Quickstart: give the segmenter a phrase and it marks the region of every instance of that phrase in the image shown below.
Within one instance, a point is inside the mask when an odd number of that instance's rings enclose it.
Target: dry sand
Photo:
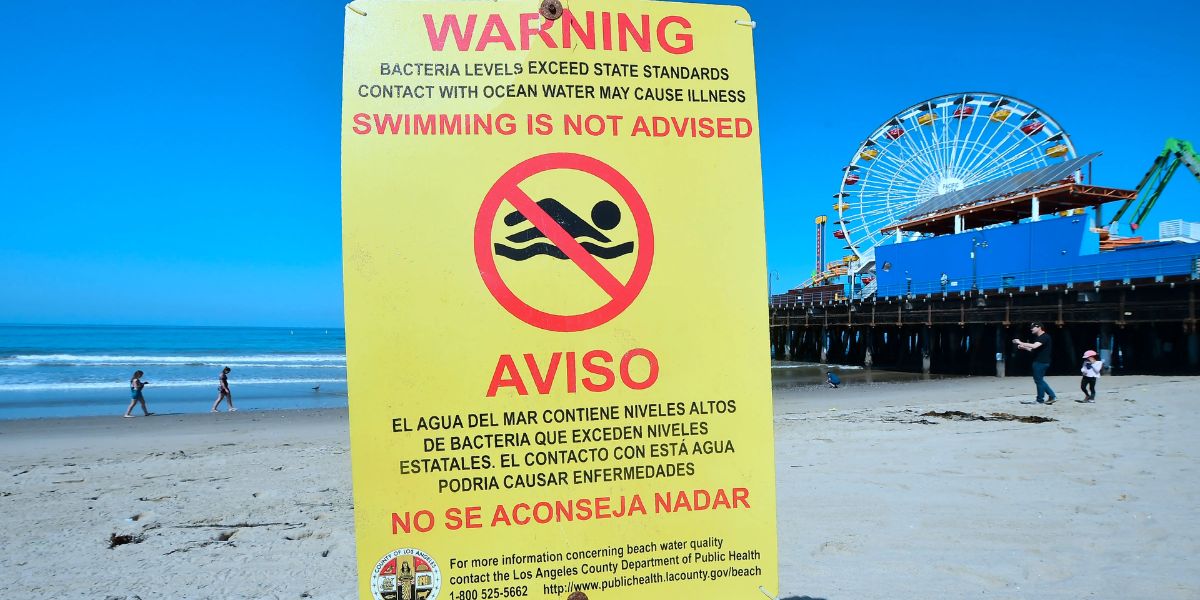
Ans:
[[[349,599],[354,597],[354,543],[346,410],[229,413],[193,415],[0,422],[0,493],[4,508],[0,521],[7,540],[0,561],[0,588],[19,598],[159,599],[164,598],[316,598]],[[142,541],[109,548],[112,534],[142,536]]]
[[[1026,378],[980,378],[775,392],[782,598],[808,597],[832,600],[886,598],[1200,598],[1200,510],[1198,378],[1109,377],[1102,380],[1097,404],[1074,404],[1076,378],[1050,378],[1064,400],[1051,407],[1018,405],[1033,387]],[[354,594],[352,515],[345,410],[0,422],[0,501],[4,548],[0,558],[0,587],[8,598],[311,598],[350,599]],[[1047,415],[1055,422],[962,421],[920,416],[926,411]],[[113,533],[137,540],[109,548]]]

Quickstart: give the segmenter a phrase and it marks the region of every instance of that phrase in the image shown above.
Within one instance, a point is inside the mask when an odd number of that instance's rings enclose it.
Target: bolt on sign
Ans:
[[[347,7],[342,118],[344,263],[353,474],[360,600],[753,598],[777,584],[776,522],[760,155],[751,22],[737,7],[629,0],[519,0],[443,2],[356,0]]]

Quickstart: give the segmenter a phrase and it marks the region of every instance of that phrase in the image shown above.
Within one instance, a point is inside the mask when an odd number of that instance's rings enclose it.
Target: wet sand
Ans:
[[[1196,445],[1200,377],[1113,377],[1101,379],[1097,404],[1074,404],[1077,377],[1049,379],[1064,400],[1053,406],[1018,405],[1033,388],[1027,378],[974,378],[877,384],[853,382],[843,389],[780,387],[775,394],[782,598],[860,599],[937,597],[1052,598],[1200,598],[1200,572],[1192,565],[1200,550],[1200,449]],[[353,532],[346,412],[335,409],[186,415],[0,421],[0,523],[8,538],[0,560],[0,584],[11,597],[162,598],[353,598],[355,589]],[[954,420],[921,415],[930,411],[1039,415],[1058,419],[1048,423]]]

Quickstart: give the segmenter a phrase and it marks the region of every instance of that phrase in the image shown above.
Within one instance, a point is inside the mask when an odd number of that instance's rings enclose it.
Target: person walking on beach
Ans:
[[[141,378],[144,374],[142,370],[136,370],[130,381],[131,401],[124,416],[126,418],[133,418],[132,411],[137,404],[140,404],[145,416],[153,415],[154,413],[148,411],[145,402],[142,390],[148,382],[142,381]]]
[[[1045,380],[1045,375],[1050,365],[1052,353],[1052,337],[1046,333],[1040,322],[1033,322],[1030,326],[1031,333],[1035,336],[1035,341],[1031,343],[1023,342],[1019,339],[1012,339],[1013,343],[1017,345],[1018,349],[1033,352],[1032,375],[1036,388],[1036,403],[1053,404],[1056,400],[1056,395]],[[1033,404],[1035,401],[1021,401],[1022,404]]]
[[[1082,378],[1080,387],[1084,394],[1084,398],[1075,402],[1088,403],[1095,401],[1095,387],[1097,382],[1101,375],[1101,371],[1103,367],[1103,362],[1097,358],[1098,354],[1093,350],[1089,350],[1084,353],[1083,358],[1084,361],[1081,367]]]
[[[232,397],[228,381],[228,375],[232,370],[228,367],[224,367],[219,377],[218,396],[212,407],[210,412],[216,413],[223,399],[228,401],[229,407],[228,411],[233,412],[237,410],[233,404]]]

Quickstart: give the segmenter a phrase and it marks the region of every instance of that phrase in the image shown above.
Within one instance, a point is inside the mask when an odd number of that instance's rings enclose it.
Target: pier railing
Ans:
[[[1015,292],[1059,286],[1074,287],[1078,285],[1113,283],[1129,284],[1145,280],[1161,281],[1168,277],[1187,277],[1194,280],[1200,279],[1200,243],[1193,254],[1157,258],[1012,272],[967,278],[924,280],[915,280],[879,285],[874,281],[854,293],[850,299],[895,298],[954,294]],[[844,291],[816,288],[795,290],[770,297],[770,307],[783,308],[798,305],[827,304],[847,300]]]

